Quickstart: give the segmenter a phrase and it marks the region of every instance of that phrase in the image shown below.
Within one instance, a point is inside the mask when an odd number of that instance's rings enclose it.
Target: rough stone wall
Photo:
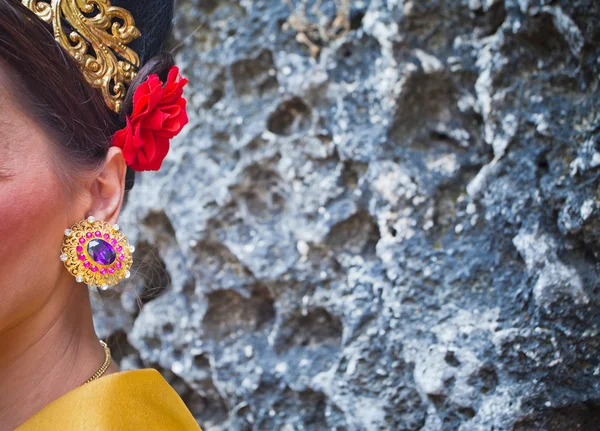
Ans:
[[[173,46],[189,85],[190,126],[175,140],[160,172],[140,175],[119,223],[136,247],[134,274],[124,294],[109,293],[94,299],[99,336],[110,336],[112,349],[123,368],[157,366],[181,394],[206,431],[227,430],[431,430],[597,430],[600,423],[600,47],[600,3],[595,0],[352,0],[229,0],[188,0],[179,2]]]

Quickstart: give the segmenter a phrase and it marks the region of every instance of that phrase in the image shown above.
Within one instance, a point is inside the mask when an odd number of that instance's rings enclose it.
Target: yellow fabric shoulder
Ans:
[[[119,372],[105,376],[71,391],[49,404],[14,431],[44,431],[48,430],[75,431],[140,431],[202,431],[180,397],[156,369],[145,369]]]

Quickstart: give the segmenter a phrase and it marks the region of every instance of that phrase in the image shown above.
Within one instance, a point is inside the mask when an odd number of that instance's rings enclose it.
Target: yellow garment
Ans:
[[[108,375],[74,389],[48,405],[14,431],[179,431],[202,431],[180,397],[156,369],[142,369],[140,370],[124,371]]]

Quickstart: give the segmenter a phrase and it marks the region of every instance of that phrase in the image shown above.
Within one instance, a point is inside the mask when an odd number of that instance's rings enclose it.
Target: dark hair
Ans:
[[[126,8],[132,15],[142,35],[130,45],[140,56],[143,65],[128,90],[121,113],[117,115],[107,107],[100,92],[89,85],[73,59],[60,46],[54,39],[51,27],[38,18],[17,0],[0,0],[0,64],[7,66],[14,98],[28,114],[32,115],[54,140],[58,147],[57,167],[62,178],[72,191],[73,184],[72,177],[82,167],[95,170],[102,165],[111,143],[112,135],[125,125],[125,116],[131,112],[135,89],[151,74],[158,74],[163,81],[174,61],[171,55],[161,51],[170,32],[173,15],[173,0],[112,0],[112,5]],[[125,190],[130,190],[134,186],[135,172],[128,166]]]

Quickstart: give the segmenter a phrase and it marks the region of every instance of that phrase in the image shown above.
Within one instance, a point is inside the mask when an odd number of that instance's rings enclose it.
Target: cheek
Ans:
[[[53,290],[60,273],[62,263],[59,258],[63,234],[65,217],[65,204],[60,184],[58,179],[44,160],[29,160],[27,169],[18,172],[16,176],[7,181],[0,181],[0,332],[31,315],[43,305]]]

